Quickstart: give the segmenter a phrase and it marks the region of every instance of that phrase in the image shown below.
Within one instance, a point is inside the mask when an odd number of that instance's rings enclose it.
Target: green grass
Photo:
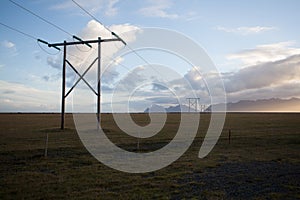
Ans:
[[[299,166],[300,134],[300,114],[272,113],[234,113],[228,114],[222,134],[217,144],[211,153],[202,160],[197,157],[202,142],[209,123],[210,115],[206,113],[202,116],[197,136],[190,148],[182,157],[167,167],[157,171],[143,174],[130,174],[117,171],[104,165],[91,156],[80,141],[73,123],[72,115],[68,114],[66,118],[66,128],[63,132],[59,128],[60,119],[58,114],[0,114],[0,199],[186,199],[213,199],[232,198],[227,191],[221,188],[211,188],[207,185],[209,180],[198,180],[195,176],[205,175],[211,170],[217,169],[227,163],[237,163],[241,164],[255,162],[271,162],[279,165],[285,163],[295,166]],[[178,127],[179,114],[169,114],[167,124],[160,133],[150,138],[140,140],[140,151],[146,152],[156,150],[169,142],[175,134]],[[109,138],[120,147],[132,151],[136,151],[137,139],[123,133],[115,124],[111,114],[102,114],[102,124]],[[299,183],[276,183],[283,187],[288,192],[266,192],[258,195],[253,194],[250,198],[264,199],[299,198]],[[150,122],[147,114],[131,114],[138,124],[144,125]],[[266,179],[258,174],[242,184],[253,184],[266,181]],[[45,142],[47,133],[49,137],[48,150],[48,156],[44,158]],[[231,143],[228,145],[228,129],[231,129]],[[239,176],[247,176],[242,171]],[[233,184],[239,182],[238,178]]]

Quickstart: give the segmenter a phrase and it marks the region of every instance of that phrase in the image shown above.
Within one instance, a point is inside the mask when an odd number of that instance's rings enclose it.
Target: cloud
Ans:
[[[116,66],[123,62],[123,58],[120,57],[113,59],[114,54],[118,52],[123,46],[122,42],[105,42],[101,44],[101,64],[103,76],[102,82],[108,84],[113,82],[117,78],[119,74],[117,70]],[[70,62],[75,66],[79,66],[81,74],[93,61],[97,56],[97,44],[94,44],[92,50],[85,52],[79,51],[77,47],[70,48],[69,52],[77,57],[81,57],[81,61],[75,58],[70,58]],[[113,37],[101,24],[94,20],[90,20],[87,24],[78,35],[83,39],[93,39],[98,38],[101,34],[101,38],[108,39]],[[127,23],[123,24],[112,25],[108,28],[113,31],[119,35],[125,42],[129,43],[135,40],[136,38],[135,34],[140,31],[139,27]],[[91,72],[86,74],[87,79],[94,80],[97,68],[93,66],[90,71]]]
[[[60,79],[61,79],[61,73],[59,72],[60,73],[47,75],[42,76],[42,80],[48,82],[54,82]]]
[[[15,48],[15,44],[12,42],[5,40],[6,41],[2,41],[4,42],[2,43],[4,47],[11,49],[11,48]]]
[[[204,80],[200,73],[200,68],[198,67],[192,67],[184,76],[184,77],[194,90],[206,90],[206,88],[205,84],[203,80]],[[188,88],[188,87],[189,86],[185,87]]]
[[[273,62],[268,62],[244,68],[236,72],[232,73],[228,73],[223,75],[226,90],[229,96],[239,99],[244,99],[246,94],[246,96],[252,99],[257,99],[269,97],[269,98],[278,97],[291,97],[300,96],[300,90],[298,89],[295,90],[296,85],[300,83],[300,72],[299,68],[300,64],[300,55],[294,55],[287,58]],[[284,90],[288,88],[288,90]]]
[[[131,92],[141,85],[142,85],[147,81],[151,81],[148,76],[145,76],[142,65],[141,67],[137,67],[126,74],[126,76],[121,79],[118,83],[118,87],[117,90],[120,91]]]
[[[88,0],[90,1],[82,0],[75,0],[76,2],[86,10],[92,14],[96,14],[97,13],[102,12],[107,16],[114,16],[118,14],[118,8],[115,7],[119,0]],[[53,6],[52,9],[59,10],[66,10],[75,9],[80,9],[75,3],[70,0],[67,0]]]
[[[284,59],[292,55],[300,54],[300,48],[298,48],[290,47],[294,44],[290,41],[287,42],[283,42],[270,44],[259,45],[252,49],[249,49],[241,51],[237,53],[228,55],[226,58],[229,60],[240,60],[243,66],[248,66],[255,65],[266,62],[273,62],[279,60]]]
[[[12,94],[16,92],[13,90],[7,89],[9,90],[3,90],[2,93],[5,94]]]
[[[5,48],[6,48],[7,52],[9,52],[11,56],[15,56],[19,54],[18,53],[16,46],[13,42],[5,40],[0,44]]]
[[[174,97],[172,97],[169,93],[168,96],[164,96],[160,95],[156,97],[145,97],[145,100],[149,101],[153,104],[168,104],[166,105],[175,104],[179,104],[179,101]]]
[[[108,16],[113,16],[117,15],[118,9],[115,7],[114,7],[116,3],[118,3],[119,0],[110,0],[108,3],[107,8],[105,12],[105,15]]]
[[[246,26],[234,28],[230,28],[221,26],[217,26],[216,29],[216,30],[225,32],[230,33],[232,33],[242,35],[246,35],[257,34],[273,30],[277,29],[276,27],[260,26],[246,27]]]
[[[155,17],[173,19],[178,19],[180,16],[177,14],[173,13],[169,13],[168,11],[172,6],[172,2],[169,0],[157,0],[155,1],[149,1],[149,6],[141,8],[139,11],[139,13],[145,16],[150,17]]]
[[[112,37],[111,33],[107,31],[105,27],[96,21],[91,19],[79,34],[83,39],[94,39],[99,37],[100,36],[103,38],[110,38]],[[122,24],[112,25],[108,27],[108,28],[113,31],[119,35],[120,35],[129,31],[136,31],[140,30],[139,27],[132,25],[128,23],[124,23],[126,24]],[[135,39],[134,35],[125,35],[121,38],[123,39],[127,42],[129,42]]]
[[[243,90],[236,92],[232,93],[228,93],[227,97],[229,102],[236,102],[242,100],[250,100],[265,99],[276,98],[287,99],[291,98],[296,97],[300,98],[299,87],[300,82],[289,82],[283,84],[271,87],[255,88],[256,89]]]
[[[62,62],[60,58],[59,60],[59,57],[50,56],[48,57],[47,58],[47,64],[52,67],[56,69],[61,69],[62,67]]]
[[[18,83],[9,82],[0,80],[0,112],[17,112],[15,111],[23,112],[27,112],[38,111],[42,112],[53,111],[59,111],[59,91],[56,92],[52,91],[41,90],[28,86]]]
[[[108,84],[114,81],[119,76],[119,72],[116,72],[118,71],[114,68],[110,67],[111,68],[107,68],[105,71],[105,72],[102,73],[101,82],[105,84]]]
[[[250,100],[274,98],[283,98],[300,97],[300,92],[299,88],[300,80],[300,54],[295,54],[280,60],[265,62],[243,68],[235,72],[223,73],[221,74],[227,95],[229,101]],[[180,94],[182,98],[192,96],[192,91],[188,90],[187,82],[191,85],[194,91],[201,99],[201,103],[209,104],[210,100],[210,94],[205,84],[208,83],[213,84],[218,77],[216,73],[200,74],[197,71],[195,66],[187,72],[184,76],[185,77],[169,82]],[[216,89],[217,85],[209,85],[210,89],[212,87]]]
[[[152,86],[152,90],[157,91],[162,91],[167,90],[169,89],[165,86],[157,83],[153,83]]]
[[[193,11],[189,11],[184,17],[184,19],[188,22],[196,20],[201,18],[201,17],[197,12]]]
[[[97,56],[97,44],[92,44],[93,48],[91,49],[82,45],[69,46],[67,53],[67,60],[73,65],[79,68],[83,71],[92,63]],[[77,35],[81,38],[85,40],[97,39],[100,35],[102,39],[108,39],[113,38],[112,34],[106,30],[106,28],[95,20],[90,20],[84,28]],[[135,34],[140,30],[139,27],[131,25],[127,23],[123,24],[112,25],[108,28],[113,31],[123,38],[122,39],[129,43],[135,40]],[[106,42],[101,44],[102,49],[101,62],[103,68],[112,62],[111,58],[119,49],[123,47],[120,42]],[[62,69],[62,55],[61,55],[47,57],[47,64],[56,69]],[[124,60],[121,58],[116,58],[112,64],[113,66],[121,63]],[[101,70],[105,71],[106,69]]]
[[[41,78],[47,82],[50,80],[50,76],[45,75],[46,76],[44,76]]]

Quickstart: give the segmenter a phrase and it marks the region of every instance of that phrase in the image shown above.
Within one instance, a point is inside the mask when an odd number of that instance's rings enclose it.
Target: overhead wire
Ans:
[[[58,53],[54,54],[53,54],[47,51],[43,48],[41,46],[39,42],[39,39],[36,37],[30,34],[26,33],[25,32],[13,27],[8,25],[1,22],[0,23],[1,25],[9,29],[25,36],[36,41],[37,41],[38,45],[42,50],[51,55],[55,55]]]
[[[61,31],[73,37],[74,35],[60,27],[46,19],[37,14],[12,0],[8,0],[12,3],[22,9],[38,18],[43,21],[47,23]],[[85,9],[78,3],[74,0],[71,1],[75,4],[87,14],[104,27],[104,28],[115,36],[119,38],[120,37],[111,30],[111,29],[106,26],[99,20],[95,17],[88,11]],[[127,44],[126,46],[137,56],[147,64],[150,65],[150,63],[140,55],[132,48]],[[119,65],[129,70],[129,68],[119,63]],[[76,46],[79,51],[83,51],[80,49]],[[71,55],[71,56],[75,57],[79,58],[76,56]],[[37,40],[37,38],[31,37],[33,38]],[[116,60],[112,58],[115,62],[116,62]],[[26,33],[24,33],[22,34],[26,35]],[[91,49],[94,49],[92,46]],[[120,39],[122,40],[121,37]]]
[[[1,22],[0,21],[0,25],[1,25],[13,31],[23,35],[27,37],[36,41],[41,49],[48,54],[52,55],[56,55],[61,51],[58,51],[58,53],[54,54],[47,51],[41,46],[38,38],[32,35],[13,27],[8,25]],[[53,26],[63,32],[73,37],[73,35],[51,22],[33,12],[19,4],[11,0],[8,0],[17,6],[28,12],[37,17],[43,21]],[[73,54],[69,53],[67,53],[67,55],[75,58],[81,61],[83,61],[83,59]],[[121,66],[129,70],[130,70],[129,68],[124,65],[120,63],[118,63]],[[112,72],[106,70],[105,73],[108,73],[113,75]],[[117,63],[117,62],[115,58],[114,60],[112,57],[112,60]],[[95,50],[95,49],[91,47],[91,49]]]
[[[74,41],[74,35],[57,25],[51,22],[43,17],[42,17],[31,10],[12,0],[8,0],[12,3],[22,9],[36,17],[43,21],[59,30],[72,37]],[[77,47],[77,44],[76,47],[79,51],[86,52],[90,51],[88,50],[89,51],[84,51]],[[69,54],[70,56],[75,57],[78,59],[80,57],[78,57],[74,55]],[[52,54],[46,51],[48,53],[52,55]],[[45,51],[43,48],[42,49]],[[82,60],[81,58],[80,60]]]
[[[61,31],[73,37],[74,35],[67,31],[55,24],[37,14],[27,8],[12,0],[8,0],[12,3],[22,9],[38,18],[43,21],[47,23]],[[93,15],[78,3],[74,0],[71,1],[75,4],[87,14],[96,21],[101,24],[104,28],[115,36],[122,40],[122,39],[109,28],[106,26],[99,20]],[[126,46],[138,57],[144,62],[148,65],[151,66],[149,62],[139,54],[131,47],[127,44],[124,46]],[[14,30],[16,31],[33,39],[38,40],[37,38],[33,37],[30,35],[18,30]],[[13,30],[15,29],[1,23],[2,25],[7,27]],[[154,70],[157,72],[158,72],[155,68]],[[81,51],[80,48],[79,50]]]
[[[106,26],[99,20],[95,17],[88,11],[82,6],[74,0],[71,1],[81,9],[88,15],[93,19],[103,26],[105,29],[114,35],[115,34],[111,29]],[[146,60],[139,55],[131,48],[129,49],[136,53],[137,55],[137,56],[141,58],[143,60],[148,64],[149,64]],[[123,64],[119,63],[117,64],[128,70],[129,71],[131,70],[126,66]],[[86,52],[88,51],[83,51],[77,47],[77,44],[76,47],[79,51]],[[111,58],[116,64],[117,62],[117,60],[113,58]],[[92,47],[89,48],[94,50],[96,50]],[[117,34],[116,37],[119,37]],[[74,37],[73,38],[74,40]]]
[[[51,22],[43,17],[42,17],[31,10],[12,0],[8,0],[12,3],[18,7],[22,9],[36,17],[50,25],[63,32],[72,37],[74,41],[74,35],[57,25],[52,22]],[[69,55],[76,58],[81,60],[82,62],[82,59],[77,56],[73,55],[69,53],[66,53]],[[88,51],[83,51],[77,47],[77,44],[76,46],[78,50],[83,52],[87,52]],[[38,40],[38,39],[34,37],[34,39]],[[50,53],[46,51],[47,53],[52,54]],[[43,47],[42,49],[44,50]]]
[[[18,7],[22,9],[36,17],[59,30],[66,34],[72,36],[73,38],[73,35],[69,32],[65,30],[57,25],[44,18],[30,10],[31,9],[26,8],[20,4],[12,0],[8,0],[12,3]],[[14,31],[24,35],[28,37],[37,41],[40,48],[48,54],[52,55],[56,55],[58,53],[54,54],[49,52],[44,49],[40,44],[41,40],[36,37],[33,36],[29,34],[19,30],[15,28],[0,22],[1,25],[6,27]],[[66,54],[70,56],[71,56],[81,61],[83,61],[82,58],[79,57],[75,55],[68,53]],[[47,44],[49,43],[45,42],[41,42]],[[60,52],[60,51],[61,50],[57,51]]]
[[[37,14],[21,5],[12,0],[8,0],[12,3],[22,9],[38,18],[43,21],[59,30],[71,36],[74,36],[69,32],[67,31],[55,24]]]
[[[99,23],[107,30],[111,33],[112,33],[112,31],[100,21],[89,12],[78,3],[74,0],[71,1],[81,9],[92,18]]]
[[[19,33],[20,34],[24,35],[25,36],[34,40],[39,40],[37,38],[29,34],[19,30],[15,28],[5,24],[1,22],[0,23],[1,25],[9,29]]]
[[[122,42],[125,46],[126,47],[130,49],[130,51],[131,51],[145,63],[151,67],[154,71],[160,75],[160,72],[158,71],[144,58],[135,50],[127,43],[110,29],[106,26],[99,20],[82,6],[74,0],[71,1],[81,9],[88,15],[100,24],[108,31],[113,35],[122,41]],[[162,78],[164,77],[162,76],[161,76]]]
[[[58,54],[53,54],[47,51],[43,48],[41,46],[39,42],[37,41],[40,40],[36,37],[32,35],[18,29],[14,27],[8,25],[1,22],[0,21],[0,25],[1,25],[7,28],[8,29],[9,29],[20,34],[38,42],[39,47],[48,54],[52,55],[56,55]],[[70,53],[68,53],[66,54],[77,59],[81,61],[83,61],[83,59],[77,56]],[[59,50],[58,52],[60,52]]]
[[[11,3],[27,12],[43,21],[59,30],[64,33],[68,35],[73,36],[70,32],[67,31],[55,24],[44,18],[27,8],[26,8],[20,4],[12,0],[9,0]],[[40,42],[47,44],[48,44],[47,42],[43,42],[43,41],[35,37],[32,37],[32,36],[21,31],[4,24],[0,23],[4,26],[29,37],[32,39],[37,40],[40,48],[47,53],[51,55],[57,55],[55,54],[50,53],[43,48],[41,47]],[[78,59],[82,60],[82,59],[76,56],[72,55],[68,53],[68,55],[73,56],[71,57],[76,57]],[[59,49],[58,53],[60,51]]]
[[[65,30],[59,26],[42,17],[29,9],[16,2],[12,0],[8,0],[12,3],[18,7],[24,10],[34,16],[38,18],[48,24],[65,33],[68,35],[73,37],[74,35],[69,32]],[[87,14],[96,21],[100,24],[108,31],[118,38],[123,41],[122,39],[109,28],[106,26],[99,20],[95,17],[89,12],[85,9],[78,3],[74,0],[71,1],[75,4]],[[10,29],[26,36],[32,39],[39,41],[39,39],[31,35],[12,27],[7,25],[0,22],[0,24]],[[150,65],[150,63],[140,55],[132,48],[127,44],[124,46],[126,46],[137,56],[147,64]],[[114,62],[115,63],[116,63],[129,71],[131,71],[128,67],[123,64],[122,63],[118,63],[117,60],[113,58],[111,58]],[[76,58],[81,60],[82,62],[82,59],[77,56],[67,53],[68,55]],[[56,54],[52,54],[46,51],[47,54],[54,55]],[[76,48],[80,51],[83,51],[78,48]],[[41,49],[45,50],[39,45]],[[91,49],[95,50],[92,46]]]

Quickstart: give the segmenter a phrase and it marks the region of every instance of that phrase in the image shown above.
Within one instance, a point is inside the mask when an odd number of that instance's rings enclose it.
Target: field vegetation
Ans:
[[[250,199],[300,199],[300,114],[294,113],[229,113],[220,139],[211,153],[203,159],[198,159],[198,153],[210,120],[210,113],[202,114],[197,136],[190,148],[182,157],[169,166],[154,172],[139,174],[131,174],[117,171],[106,166],[96,160],[85,148],[78,137],[71,114],[66,115],[66,130],[60,130],[60,114],[31,114],[0,114],[0,199]],[[115,144],[129,151],[138,152],[147,152],[156,150],[169,143],[176,133],[179,124],[180,114],[168,114],[167,123],[160,133],[150,138],[138,140],[122,132],[116,125],[111,114],[101,114],[102,124],[107,135]],[[132,114],[133,119],[140,125],[145,125],[150,122],[147,114]],[[45,142],[48,134],[48,145],[47,156],[45,156]],[[231,132],[231,138],[230,145],[228,138],[229,128]]]

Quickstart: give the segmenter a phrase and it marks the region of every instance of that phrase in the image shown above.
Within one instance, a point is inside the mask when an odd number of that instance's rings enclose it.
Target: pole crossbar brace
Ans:
[[[68,95],[75,87],[80,81],[81,80],[83,80],[90,89],[97,95],[98,95],[97,93],[91,85],[85,80],[83,76],[85,75],[81,75],[71,63],[67,60],[66,61],[69,65],[75,72],[79,77],[78,81],[77,79],[76,85],[74,83],[74,85],[65,96],[65,97],[68,96]],[[90,67],[85,71],[87,72],[90,68]],[[89,66],[91,66],[96,62],[93,62],[92,65]],[[95,61],[98,59],[96,57]]]
[[[100,124],[100,120],[101,92],[101,82],[100,78],[101,70],[101,43],[104,42],[114,42],[118,41],[123,43],[125,46],[126,44],[119,36],[114,33],[111,34],[117,38],[107,39],[101,39],[99,36],[97,40],[83,40],[78,37],[72,37],[77,40],[79,41],[77,41],[69,42],[65,41],[62,43],[54,43],[50,44],[46,41],[40,40],[38,41],[46,44],[50,48],[52,47],[58,49],[62,45],[64,50],[63,57],[62,82],[61,116],[61,129],[64,129],[65,115],[65,100],[67,97],[73,90],[82,79],[85,83],[92,91],[97,97],[97,116],[98,124]],[[94,60],[84,72],[83,74],[80,74],[72,64],[68,61],[66,57],[67,53],[67,46],[74,45],[86,45],[90,47],[92,47],[93,42],[98,44],[98,52],[97,56]],[[95,91],[93,87],[83,78],[86,74],[96,62],[97,60],[97,91]],[[70,89],[66,94],[66,64],[68,64],[79,77],[78,79]]]
[[[65,96],[66,97],[68,96],[80,81],[82,79],[93,92],[97,95],[96,91],[91,87],[87,81],[83,78],[85,75],[87,73],[97,60],[99,58],[95,58],[93,62],[91,64],[84,72],[82,75],[75,69],[75,66],[74,68],[68,60],[66,60],[66,61],[79,77],[79,78],[69,90]]]

